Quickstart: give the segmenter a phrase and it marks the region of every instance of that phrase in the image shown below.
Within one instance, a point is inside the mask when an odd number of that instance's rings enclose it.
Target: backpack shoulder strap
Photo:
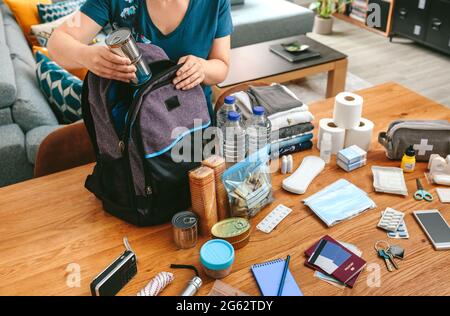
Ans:
[[[98,146],[96,138],[95,126],[93,120],[90,108],[89,100],[88,95],[89,97],[89,71],[86,75],[83,83],[81,99],[82,114],[83,120],[91,140],[91,142],[94,148],[96,156],[98,156],[99,152]]]

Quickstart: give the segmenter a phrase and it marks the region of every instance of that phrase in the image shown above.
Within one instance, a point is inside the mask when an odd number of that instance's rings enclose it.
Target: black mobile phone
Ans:
[[[90,286],[92,296],[115,296],[137,273],[137,258],[134,252],[127,246],[127,250],[121,255],[111,264],[96,277],[95,277]],[[123,240],[126,246],[128,245],[128,241]]]

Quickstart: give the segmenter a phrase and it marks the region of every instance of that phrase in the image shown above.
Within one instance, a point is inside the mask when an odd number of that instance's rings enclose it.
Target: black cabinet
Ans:
[[[425,32],[428,20],[428,11],[429,5],[431,0],[397,0],[394,11],[394,32],[410,37],[421,40],[425,40]]]
[[[428,22],[427,29],[426,42],[427,42],[441,49],[450,51],[450,1],[440,0],[432,2],[430,12],[430,17]]]
[[[450,54],[450,0],[396,0],[394,10],[393,28],[391,36],[396,35],[401,35],[412,39]]]

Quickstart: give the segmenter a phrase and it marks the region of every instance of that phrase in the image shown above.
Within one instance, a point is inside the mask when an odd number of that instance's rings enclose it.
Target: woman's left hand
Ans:
[[[182,57],[177,64],[184,64],[178,71],[174,80],[173,83],[176,87],[176,89],[187,90],[191,89],[195,87],[203,82],[205,78],[205,64],[206,60],[192,55]]]

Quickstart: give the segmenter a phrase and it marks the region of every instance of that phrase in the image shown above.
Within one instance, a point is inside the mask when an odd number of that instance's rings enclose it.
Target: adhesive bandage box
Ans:
[[[343,169],[348,172],[350,172],[361,167],[365,166],[367,162],[367,159],[362,159],[364,160],[354,162],[350,164],[347,164],[338,158],[337,161],[337,165]]]
[[[338,152],[337,158],[346,164],[346,165],[350,165],[367,159],[367,152],[362,149],[356,145],[353,145]]]

